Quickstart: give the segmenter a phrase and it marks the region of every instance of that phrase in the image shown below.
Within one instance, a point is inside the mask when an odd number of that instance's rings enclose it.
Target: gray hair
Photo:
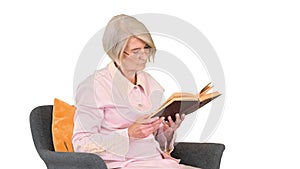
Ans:
[[[150,47],[151,47],[150,55],[154,60],[154,57],[156,50],[155,46],[150,33],[143,23],[142,23],[135,18],[127,15],[121,14],[122,15],[117,15],[113,17],[112,18],[108,23],[105,30],[102,41],[103,43],[103,47],[105,51],[113,61],[120,58],[121,55],[124,51],[124,49],[127,44],[128,39],[131,37],[135,37],[143,41]],[[150,61],[150,56],[149,59]]]

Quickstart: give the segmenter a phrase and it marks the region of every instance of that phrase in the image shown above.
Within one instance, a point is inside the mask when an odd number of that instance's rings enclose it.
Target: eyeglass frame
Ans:
[[[143,49],[144,49],[144,52],[142,52],[142,48],[138,48],[134,49],[131,50],[131,53],[127,52],[124,50],[123,53],[129,56],[131,55],[135,57],[138,57],[142,55],[142,54],[146,54],[146,55],[150,56],[151,50],[152,48],[150,46],[146,45]]]

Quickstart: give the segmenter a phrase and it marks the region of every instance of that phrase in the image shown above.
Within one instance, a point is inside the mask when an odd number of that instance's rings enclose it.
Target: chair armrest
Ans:
[[[48,169],[99,169],[107,169],[107,167],[103,160],[97,155],[95,154],[89,153],[69,152],[56,152],[48,150],[40,150],[39,153],[41,157],[44,161],[47,166]]]
[[[175,144],[174,150],[171,155],[175,158],[181,159],[180,163],[193,166],[202,168],[203,169],[219,169],[223,152],[225,150],[225,146],[223,144],[209,143],[192,143],[182,142]]]

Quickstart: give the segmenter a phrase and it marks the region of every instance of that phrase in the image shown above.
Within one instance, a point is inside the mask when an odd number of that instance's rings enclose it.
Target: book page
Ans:
[[[205,100],[214,98],[222,94],[220,94],[220,93],[216,91],[217,92],[210,93],[203,95],[201,95],[199,99],[200,99],[201,102]]]
[[[201,96],[206,94],[207,92],[213,88],[213,85],[210,83],[212,82],[208,83],[199,93],[198,96],[201,97]]]
[[[166,102],[168,102],[168,101],[173,99],[176,98],[188,98],[189,97],[196,98],[198,97],[194,94],[185,92],[176,92],[174,93],[168,98]]]

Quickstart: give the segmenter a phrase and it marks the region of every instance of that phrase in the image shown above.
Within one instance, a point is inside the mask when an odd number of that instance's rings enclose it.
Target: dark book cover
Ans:
[[[175,115],[176,113],[183,114],[187,115],[197,110],[202,107],[216,98],[220,96],[221,95],[217,95],[215,96],[207,99],[203,101],[195,100],[176,100],[174,101],[166,107],[158,112],[155,116],[164,117],[165,117],[166,122],[168,116],[172,116],[171,117],[174,122],[176,119]]]

